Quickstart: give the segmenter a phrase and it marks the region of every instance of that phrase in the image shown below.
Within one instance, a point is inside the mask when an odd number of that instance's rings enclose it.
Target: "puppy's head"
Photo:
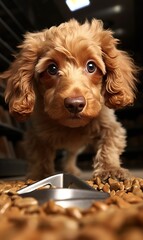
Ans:
[[[8,80],[5,95],[6,100],[9,104],[10,112],[20,119],[25,119],[33,112],[34,108],[42,107],[44,112],[51,118],[66,126],[75,127],[83,126],[90,122],[90,120],[96,117],[104,104],[109,107],[117,109],[133,103],[135,95],[136,68],[130,57],[124,52],[117,49],[116,46],[118,41],[113,36],[111,31],[103,29],[102,22],[94,19],[91,23],[87,22],[81,25],[76,20],[72,20],[57,27],[53,27],[38,33],[26,33],[25,39],[15,60],[11,65],[8,71],[2,74],[1,78]]]

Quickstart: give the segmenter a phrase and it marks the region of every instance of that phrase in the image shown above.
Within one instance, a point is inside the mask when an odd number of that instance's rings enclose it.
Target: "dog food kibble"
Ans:
[[[0,181],[0,239],[13,240],[40,240],[44,239],[59,240],[95,240],[93,239],[102,240],[142,240],[143,238],[143,179],[139,178],[132,178],[124,181],[120,181],[110,178],[105,181],[103,181],[99,177],[86,181],[89,185],[100,191],[109,193],[111,195],[107,199],[93,202],[89,208],[85,209],[81,209],[76,207],[64,208],[58,205],[52,200],[48,201],[41,205],[37,202],[36,198],[28,197],[23,198],[16,193],[19,189],[24,187],[33,183],[32,179],[26,182],[22,181],[8,181],[10,182]]]
[[[14,205],[20,208],[25,208],[31,206],[39,204],[38,203],[36,199],[28,197],[26,198],[18,197],[20,198],[16,198],[14,201]]]

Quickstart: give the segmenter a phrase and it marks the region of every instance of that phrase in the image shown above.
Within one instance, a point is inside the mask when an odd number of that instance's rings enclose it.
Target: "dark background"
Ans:
[[[16,46],[23,40],[23,34],[27,31],[38,31],[44,28],[48,28],[53,25],[57,25],[70,19],[71,18],[75,18],[81,22],[82,22],[86,19],[98,18],[103,20],[105,28],[111,28],[114,32],[115,37],[120,38],[120,43],[119,47],[129,52],[129,53],[134,59],[137,65],[143,66],[143,0],[91,0],[91,5],[74,12],[71,12],[66,5],[64,0],[0,0],[0,72],[6,70],[13,58],[12,54],[16,51]],[[143,168],[143,96],[142,91],[143,87],[142,80],[142,72],[139,76],[140,83],[138,85],[138,92],[134,107],[128,107],[120,111],[116,112],[118,118],[123,124],[126,127],[128,135],[128,146],[123,156],[123,166],[131,168]],[[86,154],[82,157],[82,161],[87,158]],[[3,131],[1,131],[0,135],[4,135]],[[120,8],[119,13],[117,10]],[[16,136],[14,140],[16,142]],[[80,163],[80,157],[79,159],[79,165]]]
[[[143,30],[143,13],[142,15],[143,5],[142,0],[107,0],[109,1],[101,0],[90,0],[91,2],[90,6],[81,9],[74,12],[71,12],[66,5],[64,0],[0,0],[0,31],[1,39],[0,37],[1,50],[5,61],[10,59],[10,55],[13,48],[14,51],[16,46],[21,40],[23,35],[26,31],[35,31],[50,27],[53,25],[57,25],[63,22],[68,20],[73,17],[82,22],[86,19],[98,18],[103,20],[105,28],[111,28],[115,32],[115,36],[121,40],[121,48],[129,51],[131,55],[133,55],[137,62],[142,64],[143,60],[143,38],[142,34]],[[6,48],[2,49],[6,43],[9,45],[11,51],[6,51]],[[120,7],[121,11],[118,12],[116,11],[117,7]],[[1,62],[1,69],[4,68],[4,63]]]

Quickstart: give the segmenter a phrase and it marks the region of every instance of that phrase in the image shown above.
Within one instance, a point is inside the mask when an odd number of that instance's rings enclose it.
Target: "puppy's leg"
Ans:
[[[28,178],[29,177],[32,179],[38,180],[50,176],[48,175],[54,174],[54,162],[55,156],[54,151],[53,153],[50,149],[48,150],[47,148],[46,152],[38,151],[34,152],[34,157],[33,155],[30,159],[29,170]]]
[[[105,179],[109,177],[111,177],[119,179],[123,179],[128,178],[129,174],[128,170],[125,169],[120,167],[120,156],[122,152],[123,152],[126,145],[126,132],[119,122],[116,121],[115,117],[112,116],[112,120],[110,123],[110,119],[109,117],[107,122],[103,125],[104,121],[102,123],[100,139],[97,144],[97,152],[95,157],[93,166],[94,168],[94,176],[99,176],[103,179]]]
[[[27,156],[29,163],[29,168],[28,177],[30,177],[32,179],[38,180],[46,177],[54,173],[54,167],[55,153],[54,149],[51,148],[46,146],[46,143],[45,145],[40,143],[34,139],[29,145],[30,147],[28,148],[27,146]]]
[[[68,151],[67,154],[64,159],[64,171],[67,172],[71,173],[78,176],[81,174],[81,170],[76,166],[77,155],[78,157],[79,152],[72,152]]]

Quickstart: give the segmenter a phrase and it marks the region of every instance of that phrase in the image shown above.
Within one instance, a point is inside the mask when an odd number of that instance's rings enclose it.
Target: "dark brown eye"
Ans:
[[[51,63],[51,65],[50,63],[47,69],[48,74],[53,75],[57,75],[59,70],[57,65],[55,63]]]
[[[86,65],[86,71],[90,73],[92,73],[96,72],[97,68],[96,63],[95,65],[94,61],[88,61]]]

